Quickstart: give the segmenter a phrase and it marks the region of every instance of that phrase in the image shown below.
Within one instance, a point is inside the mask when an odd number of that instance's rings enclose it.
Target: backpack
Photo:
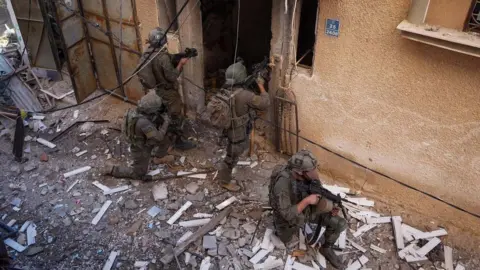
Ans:
[[[200,121],[216,128],[223,129],[228,129],[232,127],[239,127],[246,124],[249,119],[249,114],[247,114],[237,117],[236,113],[235,102],[235,96],[244,89],[238,89],[233,92],[223,89],[219,93],[212,97],[208,103],[205,109],[200,115]]]
[[[271,207],[272,207],[274,211],[278,211],[278,206],[274,197],[274,188],[279,178],[283,173],[283,176],[288,177],[288,173],[285,173],[285,169],[287,168],[287,165],[276,165],[273,169],[270,177],[269,192],[269,203]]]
[[[124,115],[124,119],[122,127],[122,132],[128,140],[133,141],[135,134],[135,126],[137,121],[139,117],[137,110],[133,108],[129,108]]]

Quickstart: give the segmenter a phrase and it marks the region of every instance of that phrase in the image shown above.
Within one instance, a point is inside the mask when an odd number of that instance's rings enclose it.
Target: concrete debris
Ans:
[[[252,169],[256,167],[258,164],[257,160],[256,162],[255,160],[251,165],[250,163],[250,168],[252,168]],[[282,263],[283,265],[283,260]]]
[[[400,250],[404,248],[405,247],[403,235],[401,221],[402,223],[402,218],[399,216],[395,216],[393,217],[392,218],[393,228],[395,236],[397,250]]]
[[[165,210],[162,209],[156,206],[154,206],[148,210],[147,214],[151,216],[152,218],[156,217],[159,213],[165,213]]]
[[[202,226],[210,222],[211,219],[210,218],[206,218],[204,219],[198,219],[186,221],[179,222],[179,225],[182,227],[193,227]]]
[[[192,216],[195,218],[209,218],[213,217],[213,214],[199,213],[197,213]]]
[[[307,249],[305,241],[305,236],[302,230],[303,229],[299,229],[299,249],[302,250],[307,250]]]
[[[270,251],[263,249],[262,249],[252,257],[249,261],[253,264],[257,264],[259,262],[266,256],[270,253]]]
[[[429,239],[435,237],[439,237],[444,236],[448,234],[446,230],[442,229],[440,229],[435,231],[429,232],[424,232],[416,233],[412,236],[416,239]]]
[[[286,248],[285,244],[273,233],[270,236],[270,240],[275,247],[276,248],[281,250],[285,250]]]
[[[17,221],[18,220],[13,219],[11,220],[7,223],[7,226],[12,227]]]
[[[238,161],[237,164],[237,166],[250,166],[251,164],[251,162],[249,161]]]
[[[26,221],[22,226],[19,231],[21,233],[25,232],[28,227],[33,222],[31,221]]]
[[[346,268],[346,270],[358,270],[362,268],[368,261],[369,259],[364,255],[361,256],[361,257]]]
[[[254,269],[257,269],[268,270],[283,266],[284,264],[283,260],[281,259],[277,259],[277,258],[273,256],[269,256],[265,261],[264,263],[254,265]]]
[[[215,236],[205,235],[203,237],[203,248],[206,249],[216,249],[217,247],[216,238]]]
[[[392,219],[392,217],[381,217],[377,218],[373,217],[371,218],[367,218],[366,221],[369,224],[376,224],[391,223]]]
[[[84,150],[75,154],[77,155],[75,156],[79,157],[87,153],[89,151],[85,150]]]
[[[112,267],[114,263],[117,256],[118,256],[119,252],[113,251],[112,251],[109,256],[102,269],[103,270],[110,270]]]
[[[97,181],[95,181],[91,183],[103,191],[104,193],[110,190],[110,188],[104,185]]]
[[[138,208],[138,206],[135,201],[135,200],[130,199],[130,200],[125,201],[125,204],[124,205],[125,209],[130,210],[134,210]]]
[[[36,241],[35,237],[37,236],[36,225],[33,223],[31,223],[28,227],[26,231],[27,237],[27,244],[28,246],[32,245],[36,243]]]
[[[77,179],[78,180],[74,181],[75,182],[71,184],[66,191],[68,193],[77,183],[78,185],[79,180]]]
[[[125,185],[123,186],[122,186],[110,189],[108,191],[104,191],[104,195],[109,195],[120,192],[128,190],[131,188],[129,185]]]
[[[24,254],[29,257],[34,256],[44,251],[44,248],[40,246],[32,246],[30,247],[29,247],[26,253]]]
[[[458,263],[455,269],[456,270],[465,270],[465,267],[463,265],[459,264]]]
[[[225,243],[219,243],[217,250],[218,255],[223,256],[227,256],[227,249]]]
[[[137,221],[133,223],[131,227],[127,230],[126,235],[131,236],[136,236],[138,230],[141,226],[143,222],[143,220],[137,220]]]
[[[160,169],[156,169],[147,173],[148,176],[153,176],[157,175],[161,173],[161,170]]]
[[[33,170],[37,169],[37,165],[32,163],[28,163],[30,164],[25,165],[24,170],[27,172],[33,171]]]
[[[184,242],[191,236],[194,234],[190,231],[188,231],[184,234],[177,240],[176,245],[179,245]]]
[[[76,147],[75,147],[70,151],[73,153],[78,153],[80,150],[80,148]]]
[[[4,244],[21,253],[22,252],[26,249],[26,247],[21,245],[12,239],[10,238],[8,238],[4,240]]]
[[[195,182],[191,182],[189,183],[185,186],[185,189],[191,194],[195,194],[197,191],[199,187]]]
[[[181,171],[180,170],[177,174],[177,176],[181,176],[185,175],[190,178],[202,179],[206,179],[207,175],[208,174],[190,174],[193,172],[196,172],[192,170],[192,172]]]
[[[347,238],[347,240],[353,247],[357,249],[363,253],[365,253],[367,250],[360,245],[351,240]]]
[[[20,198],[16,197],[12,199],[10,203],[12,203],[10,204],[16,207],[21,207],[22,203],[22,200]]]
[[[366,232],[376,227],[378,225],[374,224],[368,224],[364,225],[362,227],[358,228],[356,232],[354,233],[353,234],[354,237],[358,237],[365,233]]]
[[[41,144],[50,148],[55,148],[56,146],[56,145],[46,140],[41,138],[37,138],[36,141]]]
[[[236,240],[236,239],[240,238],[241,234],[239,230],[234,229],[230,228],[228,228],[223,232],[223,236],[227,238],[232,240]]]
[[[107,210],[110,205],[113,203],[111,202],[113,201],[109,200],[107,201],[106,201],[100,210],[94,218],[91,223],[94,225],[97,225],[100,220]]]
[[[235,196],[233,196],[231,197],[218,205],[215,207],[219,210],[221,210],[228,206],[237,200]]]
[[[18,184],[10,183],[9,186],[10,189],[13,190],[20,190],[24,192],[28,189],[27,188],[25,184],[24,183],[20,184]]]
[[[89,166],[84,166],[86,167],[82,167],[72,171],[65,173],[64,176],[66,178],[73,176],[77,174],[79,174],[90,170],[92,168]]]
[[[264,235],[261,246],[262,249],[268,249],[270,245],[271,241],[270,238],[273,233],[273,230],[269,228],[267,228],[264,234]]]
[[[426,244],[420,248],[421,249],[416,250],[416,254],[420,257],[422,257],[426,255],[434,248],[439,244],[441,243],[441,240],[439,238],[435,237],[436,238],[433,238]]]
[[[135,261],[134,266],[134,268],[143,268],[147,269],[146,268],[149,264],[149,262],[147,261]]]
[[[200,267],[200,270],[209,270],[211,266],[211,257],[208,256],[206,257],[202,260]]]
[[[184,156],[182,156],[179,160],[182,165],[185,163],[186,157]]]
[[[298,262],[293,262],[292,266],[291,264],[291,269],[296,270],[315,270],[315,268],[308,266]]]
[[[448,270],[454,270],[453,259],[453,250],[452,248],[448,246],[444,246],[444,251],[445,265],[445,269]]]
[[[192,202],[188,201],[166,222],[170,225],[173,225],[183,213],[184,212],[192,205]]]
[[[371,244],[370,246],[370,250],[371,249],[380,253],[385,254],[386,252],[386,250],[379,247],[375,245]]]
[[[74,110],[73,114],[73,118],[76,119],[77,119],[79,114],[79,110]]]
[[[252,223],[245,223],[247,224],[243,224],[242,227],[248,234],[252,234],[254,233],[256,229],[256,225]]]

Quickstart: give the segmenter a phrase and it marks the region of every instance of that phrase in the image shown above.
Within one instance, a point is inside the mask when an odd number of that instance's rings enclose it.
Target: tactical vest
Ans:
[[[140,141],[144,141],[146,139],[142,136],[137,136],[135,130],[137,121],[142,117],[144,117],[143,115],[138,113],[136,109],[131,108],[126,111],[126,112],[124,116],[124,121],[122,127],[122,131],[126,138],[128,139],[130,143],[134,143],[134,144]]]
[[[287,170],[287,165],[276,165],[273,170],[270,178],[269,191],[269,202],[274,211],[278,211],[278,206],[274,193],[274,188],[277,182],[280,177],[285,177],[289,178],[290,176]]]

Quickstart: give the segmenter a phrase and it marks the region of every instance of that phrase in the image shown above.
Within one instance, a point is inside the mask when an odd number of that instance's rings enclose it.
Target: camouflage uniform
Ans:
[[[178,135],[182,135],[181,128],[184,119],[182,112],[183,104],[178,89],[179,89],[177,80],[180,75],[180,71],[172,65],[172,55],[165,51],[161,51],[149,64],[138,73],[140,81],[144,87],[144,90],[155,89],[158,96],[162,98],[164,105],[167,107],[169,115],[172,120],[172,127]],[[145,59],[149,56],[157,54],[161,47],[166,43],[166,39],[159,42],[159,36],[163,36],[165,32],[161,29],[157,28],[150,32],[148,41],[150,45],[140,58],[139,63],[143,63]]]
[[[309,205],[299,214],[296,205],[309,195],[297,189],[297,185],[298,181],[304,181],[295,179],[292,170],[303,165],[296,166],[300,163],[295,164],[295,160],[310,159],[312,156],[314,167],[307,170],[315,170],[317,162],[311,153],[305,150],[303,150],[291,157],[288,165],[274,167],[269,188],[269,201],[270,205],[273,209],[273,218],[277,236],[285,243],[289,242],[294,234],[298,234],[298,229],[304,226],[305,223],[318,223],[318,225],[326,227],[325,236],[325,242],[322,246],[322,248],[330,249],[329,252],[333,254],[331,248],[339,237],[340,233],[347,228],[347,223],[345,219],[339,216],[328,213],[321,212],[316,205]],[[327,260],[331,261],[331,254],[328,254]]]
[[[139,105],[132,115],[128,113],[124,119],[125,123],[124,130],[132,129],[127,134],[127,138],[130,143],[130,149],[133,160],[132,167],[122,166],[114,166],[111,171],[106,173],[118,178],[127,178],[147,180],[146,174],[149,166],[151,154],[154,147],[158,147],[160,153],[166,156],[168,148],[171,144],[170,140],[166,134],[170,121],[167,115],[160,116],[158,113],[162,105],[161,99],[153,92],[151,92],[143,97],[139,103]],[[157,130],[157,125],[161,125]]]
[[[239,157],[249,146],[249,139],[250,132],[253,127],[253,120],[255,116],[255,110],[266,110],[270,104],[268,93],[264,92],[258,95],[240,86],[247,77],[247,72],[243,62],[239,61],[228,67],[225,74],[226,82],[223,88],[231,90],[233,97],[231,98],[232,120],[230,128],[223,131],[228,138],[227,153],[223,163],[220,168],[218,177],[220,184],[224,186],[230,184],[232,177],[232,170],[238,161]],[[235,191],[240,188],[236,186],[228,189]]]

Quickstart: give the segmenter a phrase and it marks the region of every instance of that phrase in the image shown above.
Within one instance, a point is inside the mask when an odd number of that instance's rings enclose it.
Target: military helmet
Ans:
[[[296,171],[304,172],[306,171],[310,171],[316,168],[317,166],[317,160],[313,154],[310,151],[306,150],[301,150],[295,154],[288,160],[288,164],[290,168]]]
[[[162,109],[163,105],[163,103],[162,98],[157,95],[154,91],[151,91],[142,97],[138,104],[137,110],[141,113],[148,114],[152,114],[156,113]]]
[[[149,32],[147,43],[148,43],[153,47],[157,48],[161,47],[165,44],[167,43],[166,32],[162,28],[158,27]]]
[[[242,83],[247,77],[247,70],[243,63],[243,61],[237,61],[237,62],[233,64],[228,67],[225,73],[226,84],[231,85]]]

